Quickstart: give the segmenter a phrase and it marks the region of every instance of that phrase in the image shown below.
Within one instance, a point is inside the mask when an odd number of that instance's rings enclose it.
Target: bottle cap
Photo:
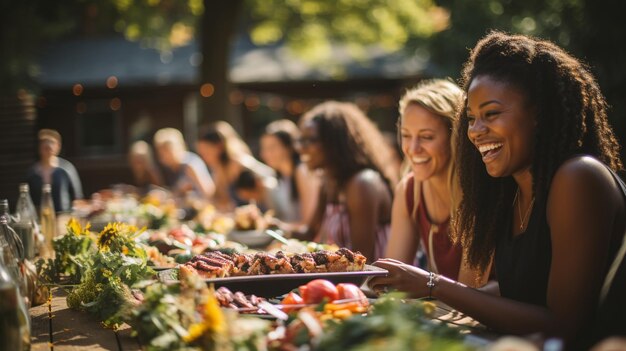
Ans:
[[[29,187],[28,183],[20,183],[19,186],[19,191],[22,192],[29,192]]]
[[[8,213],[9,209],[9,204],[7,199],[0,199],[0,216],[6,213]]]
[[[42,191],[43,192],[51,192],[51,185],[49,184],[43,184]]]

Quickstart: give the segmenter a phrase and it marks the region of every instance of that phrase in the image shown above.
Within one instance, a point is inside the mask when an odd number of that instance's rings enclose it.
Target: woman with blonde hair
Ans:
[[[152,150],[149,144],[142,140],[140,140],[133,143],[130,148],[128,156],[128,160],[133,176],[135,185],[139,187],[143,190],[146,190],[151,185],[163,186],[163,179],[155,163]]]
[[[464,97],[463,91],[455,84],[447,80],[435,79],[423,82],[406,92],[399,102],[398,138],[407,163],[410,167],[410,171],[403,179],[396,188],[392,212],[391,233],[385,256],[405,263],[416,264],[416,253],[421,248],[426,255],[428,269],[472,286],[479,284],[479,275],[463,264],[462,249],[459,244],[454,244],[449,236],[450,216],[456,207],[460,197],[458,179],[455,172],[452,129]],[[401,281],[388,284],[401,289]]]
[[[190,191],[204,199],[210,199],[215,192],[215,185],[202,160],[195,154],[187,150],[183,136],[179,130],[172,128],[164,128],[156,132],[154,136],[154,143],[160,163],[164,166],[163,171],[165,184],[175,193],[183,195]]]

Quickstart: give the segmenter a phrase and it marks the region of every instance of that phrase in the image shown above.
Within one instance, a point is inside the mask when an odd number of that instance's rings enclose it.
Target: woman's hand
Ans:
[[[429,296],[429,291],[427,284],[429,277],[429,272],[394,259],[381,259],[373,263],[373,265],[387,270],[390,273],[384,277],[373,277],[368,284],[371,289],[378,293],[385,292],[389,290],[396,290],[408,293],[410,298],[417,298]]]

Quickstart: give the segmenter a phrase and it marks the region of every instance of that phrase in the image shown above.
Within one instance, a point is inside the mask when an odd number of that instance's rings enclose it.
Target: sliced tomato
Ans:
[[[304,303],[309,304],[314,304],[319,303],[325,300],[330,301],[337,300],[339,296],[338,291],[334,284],[329,281],[321,279],[318,279],[311,281],[305,285],[299,287],[299,290],[302,296]]]
[[[291,292],[282,300],[281,304],[285,306],[283,308],[282,310],[287,313],[288,313],[297,309],[295,308],[287,307],[287,305],[296,305],[303,304],[304,302],[302,298],[297,294],[293,292]]]

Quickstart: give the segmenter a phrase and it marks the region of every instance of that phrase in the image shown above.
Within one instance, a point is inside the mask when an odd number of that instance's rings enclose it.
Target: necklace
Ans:
[[[525,214],[522,218],[521,206],[520,201],[518,201],[519,197],[519,193],[520,191],[518,186],[513,202],[514,205],[517,200],[518,213],[520,221],[520,225],[519,230],[523,230],[530,214],[532,208],[534,204],[535,198],[534,196],[533,196],[529,206],[525,213]]]

